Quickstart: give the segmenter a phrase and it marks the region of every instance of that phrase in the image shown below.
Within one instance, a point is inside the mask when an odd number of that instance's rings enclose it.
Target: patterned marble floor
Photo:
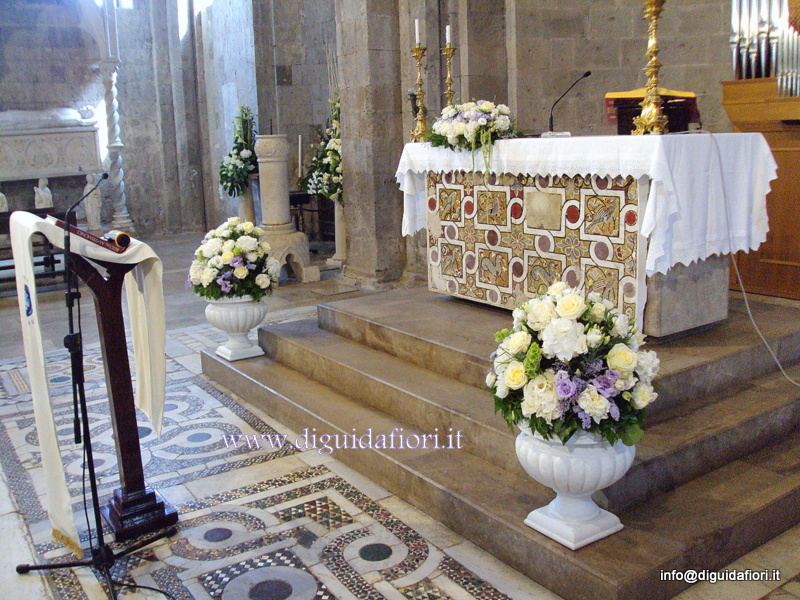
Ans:
[[[168,378],[163,432],[158,439],[144,416],[138,423],[147,481],[180,511],[178,533],[118,562],[113,572],[116,579],[161,588],[179,600],[354,600],[501,600],[558,598],[330,457],[293,447],[294,434],[267,416],[245,407],[200,374],[197,350],[221,342],[224,336],[209,326],[194,326],[168,333]],[[15,504],[32,539],[35,560],[68,560],[72,555],[50,538],[47,518],[40,501],[44,485],[24,359],[0,361],[0,464]],[[86,388],[101,495],[107,496],[119,484],[99,346],[93,343],[86,348]],[[81,451],[72,442],[72,404],[67,351],[53,351],[46,356],[58,432],[77,523],[82,523]],[[45,584],[43,592],[54,600],[105,599],[105,591],[88,568],[12,577],[28,581],[35,577]],[[253,448],[237,436],[253,434],[268,440],[270,435],[287,434],[288,441],[278,447]],[[122,598],[163,598],[155,592],[124,590]],[[21,589],[3,598],[35,598]]]

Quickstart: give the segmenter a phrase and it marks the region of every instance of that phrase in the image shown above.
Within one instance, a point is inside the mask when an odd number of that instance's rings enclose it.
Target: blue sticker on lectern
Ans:
[[[33,313],[32,303],[31,298],[29,286],[25,285],[24,287],[25,301],[25,313],[27,317],[30,317]]]

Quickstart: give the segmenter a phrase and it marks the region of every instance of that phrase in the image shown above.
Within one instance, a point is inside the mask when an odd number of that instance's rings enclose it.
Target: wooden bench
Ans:
[[[34,268],[41,267],[39,271],[35,273],[37,284],[41,282],[50,285],[63,283],[64,270],[63,255],[63,250],[56,247],[42,235],[38,234],[33,236],[32,243],[34,258]],[[14,289],[13,285],[7,284],[14,281],[13,271],[14,267],[9,224],[11,212],[0,212],[0,263],[0,283],[4,292],[8,289]],[[64,213],[50,209],[30,209],[26,211],[35,214],[43,218],[49,215],[64,220]]]

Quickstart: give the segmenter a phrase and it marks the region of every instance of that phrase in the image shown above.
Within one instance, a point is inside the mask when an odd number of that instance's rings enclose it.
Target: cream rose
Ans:
[[[270,280],[268,275],[262,273],[256,276],[255,281],[256,285],[257,285],[262,289],[268,288],[270,284]]]
[[[627,377],[632,374],[637,365],[638,359],[638,354],[622,343],[617,343],[609,352],[606,358],[609,367],[619,372],[623,377]]]
[[[505,338],[500,345],[500,348],[512,356],[520,353],[527,352],[532,340],[531,334],[526,331],[518,331]]]
[[[577,319],[582,315],[586,308],[586,304],[583,298],[579,295],[575,293],[569,293],[562,296],[556,303],[556,311],[561,318]]]
[[[241,266],[234,269],[233,274],[236,278],[241,279],[245,279],[248,275],[249,271],[245,266]]]
[[[231,251],[226,251],[222,253],[221,258],[222,262],[227,265],[228,264],[233,260],[235,256],[233,252]]]
[[[650,384],[641,381],[636,384],[631,392],[631,398],[630,403],[633,408],[640,410],[644,408],[657,399],[658,395]]]
[[[213,268],[220,269],[224,264],[221,255],[216,255],[208,261],[208,265]]]
[[[245,233],[250,233],[254,230],[254,226],[252,222],[248,221],[246,221],[237,225],[237,230],[242,231]]]
[[[518,361],[511,361],[507,366],[503,374],[503,380],[506,386],[511,390],[516,390],[521,388],[528,382],[523,363]]]
[[[547,294],[554,297],[561,293],[568,287],[566,283],[562,281],[557,281],[552,284],[548,289]]]
[[[586,413],[597,423],[607,417],[611,406],[609,400],[602,396],[593,385],[589,385],[581,394],[578,398],[578,404],[582,410]]]
[[[589,320],[595,322],[599,322],[603,320],[605,316],[607,308],[600,302],[597,303],[593,304],[590,310]]]

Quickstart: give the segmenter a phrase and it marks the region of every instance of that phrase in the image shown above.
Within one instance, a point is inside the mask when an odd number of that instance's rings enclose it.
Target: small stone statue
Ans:
[[[33,188],[35,193],[35,206],[37,209],[44,208],[53,208],[52,193],[48,186],[48,178],[42,178],[38,180],[38,186]]]
[[[0,212],[8,212],[8,202],[6,197],[1,191],[0,193]]]
[[[99,188],[92,190],[96,183],[94,174],[89,174],[85,177],[87,182],[83,192],[84,195],[88,194],[84,202],[87,226],[90,231],[101,229],[101,216],[102,194]]]

